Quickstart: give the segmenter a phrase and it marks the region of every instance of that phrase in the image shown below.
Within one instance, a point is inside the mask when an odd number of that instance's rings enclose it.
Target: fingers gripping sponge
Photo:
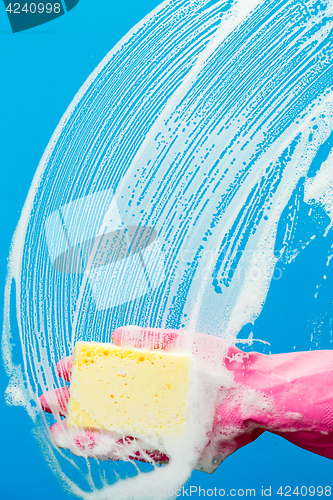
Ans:
[[[71,395],[68,408],[67,425],[95,429],[101,429],[132,434],[154,434],[160,436],[181,436],[184,431],[189,386],[190,366],[190,355],[118,347],[112,344],[79,341],[74,348],[74,359],[70,390]]]

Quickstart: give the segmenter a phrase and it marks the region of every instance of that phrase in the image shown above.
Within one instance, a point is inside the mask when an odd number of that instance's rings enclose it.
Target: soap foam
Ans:
[[[51,450],[46,430],[49,424],[44,415],[37,416],[38,395],[62,384],[54,366],[64,356],[70,354],[76,340],[109,342],[112,331],[120,326],[130,324],[201,331],[234,341],[240,328],[260,314],[271,282],[276,261],[274,246],[278,222],[298,181],[306,175],[319,146],[328,138],[332,123],[332,98],[329,88],[332,19],[325,18],[325,10],[310,9],[312,2],[283,1],[275,7],[266,2],[180,1],[164,3],[130,32],[100,64],[76,96],[57,128],[41,161],[29,192],[12,245],[6,288],[3,351],[7,372],[12,379],[7,394],[12,403],[24,405],[36,423],[39,436],[47,450]],[[98,274],[98,282],[92,291],[89,268],[78,274],[59,273],[53,268],[45,235],[47,218],[54,213],[65,214],[65,209],[90,196],[102,197],[113,192],[112,205],[117,207],[117,222],[124,227],[153,227],[157,232],[164,265],[162,283],[129,303],[127,291],[109,285],[107,271]],[[199,380],[190,400],[192,422],[188,427],[185,441],[167,440],[164,447],[172,459],[170,464],[143,473],[133,461],[132,477],[123,478],[124,464],[108,464],[108,472],[93,459],[78,457],[56,448],[52,448],[52,466],[73,493],[84,498],[140,498],[148,488],[176,489],[187,480],[205,443],[211,425],[218,386],[232,387],[233,382],[223,366],[201,357],[198,366]],[[306,185],[306,201],[314,200],[331,212],[331,180],[328,163]],[[13,340],[22,346],[22,368],[12,360],[10,313],[13,281],[16,287],[16,301],[19,336]],[[75,227],[89,225],[90,235],[100,235],[111,221],[97,221],[92,207],[69,221]],[[82,234],[74,234],[72,244],[80,249],[83,267],[86,248],[82,248]],[[149,274],[137,258],[135,272],[147,281]],[[226,441],[231,440],[234,430],[227,428]],[[93,244],[89,262],[94,262],[96,249]],[[256,401],[256,395],[249,395],[249,405]],[[142,291],[142,283],[130,284]]]
[[[322,206],[331,220],[330,224],[326,229],[326,234],[332,225],[333,219],[333,156],[331,152],[327,159],[321,166],[315,177],[307,179],[305,184],[304,201],[310,204],[318,204]]]

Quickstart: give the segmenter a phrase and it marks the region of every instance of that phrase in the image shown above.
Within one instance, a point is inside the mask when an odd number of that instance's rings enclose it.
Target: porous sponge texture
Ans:
[[[184,432],[189,386],[191,356],[186,354],[170,353],[159,351],[151,351],[128,348],[121,348],[112,344],[79,341],[75,344],[74,359],[70,390],[71,395],[68,408],[67,425],[121,432],[132,435],[141,434],[152,434],[160,436],[181,436]]]

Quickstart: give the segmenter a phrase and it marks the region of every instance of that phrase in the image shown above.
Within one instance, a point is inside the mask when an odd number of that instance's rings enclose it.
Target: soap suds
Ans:
[[[304,202],[311,204],[318,204],[324,208],[327,214],[331,218],[331,223],[327,226],[325,234],[326,235],[332,226],[333,218],[333,155],[331,152],[327,159],[321,166],[315,177],[311,178],[312,177],[307,178],[305,183]],[[315,235],[311,238],[314,239]]]
[[[120,326],[131,324],[198,331],[235,341],[240,328],[260,315],[277,263],[274,247],[279,220],[298,181],[305,177],[320,145],[328,138],[332,127],[332,99],[328,74],[332,73],[330,31],[333,25],[327,10],[309,9],[314,2],[283,1],[276,6],[259,1],[245,2],[167,0],[148,16],[106,56],[76,96],[53,135],[35,175],[12,244],[6,288],[3,347],[5,366],[11,381],[7,391],[10,403],[24,405],[36,423],[36,431],[53,461],[51,465],[73,493],[83,498],[99,499],[140,497],[138,490],[178,487],[188,479],[215,411],[212,405],[218,384],[231,388],[233,382],[225,371],[216,380],[211,372],[214,359],[201,358],[199,369],[207,374],[191,401],[202,395],[202,403],[193,405],[193,426],[189,426],[186,445],[171,441],[167,448],[174,458],[170,464],[144,472],[133,461],[128,464],[108,463],[106,469],[92,458],[78,457],[50,445],[47,417],[35,408],[40,394],[63,384],[54,366],[63,357],[70,354],[76,340],[110,342],[111,333]],[[306,179],[304,201],[323,206],[331,218],[333,194],[330,156],[314,178]],[[139,246],[134,236],[142,226],[156,231],[155,242],[142,242],[144,232],[139,232]],[[13,339],[22,349],[22,367],[13,363],[11,344]],[[55,247],[48,227],[49,216],[58,221]],[[10,295],[14,279],[16,288],[16,311]],[[253,394],[247,399],[250,407],[256,400]],[[18,328],[10,324],[16,313]]]

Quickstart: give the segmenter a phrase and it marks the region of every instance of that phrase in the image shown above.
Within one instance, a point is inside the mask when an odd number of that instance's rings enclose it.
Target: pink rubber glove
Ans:
[[[226,457],[241,447],[253,441],[266,430],[284,437],[298,446],[331,459],[333,458],[333,407],[331,402],[333,390],[333,351],[320,351],[271,355],[266,355],[255,353],[244,353],[235,347],[216,337],[202,334],[190,334],[181,331],[150,329],[141,329],[137,327],[124,327],[116,330],[111,337],[115,344],[123,346],[149,349],[180,350],[186,347],[202,362],[209,361],[221,363],[234,381],[226,387],[222,386],[215,405],[215,414],[211,430],[207,435],[207,444],[200,457],[197,468],[212,473]],[[45,394],[41,398],[42,407],[47,411],[66,413],[66,406],[69,396],[68,387]],[[168,457],[157,451],[150,452],[134,449],[140,444],[130,436],[123,442],[117,442],[117,446],[129,446],[128,458],[148,461],[167,462]],[[82,432],[73,438],[80,454],[80,449],[86,454],[90,452],[92,456],[98,456],[98,442],[104,436],[97,432]],[[51,426],[51,435],[58,446],[69,447],[73,452],[73,446],[69,446],[65,425],[62,423]],[[58,364],[59,374],[66,380],[70,380],[72,359],[70,356]],[[119,459],[119,451],[113,449],[106,458]]]
[[[265,355],[257,353],[243,353],[233,346],[229,351],[226,366],[234,375],[235,382],[244,386],[253,388],[270,398],[273,403],[271,411],[258,413],[251,415],[242,414],[242,419],[257,428],[258,433],[260,429],[267,430],[283,437],[297,446],[327,458],[333,459],[333,351],[326,350],[269,355]],[[225,418],[225,408],[218,407],[216,413],[216,417]],[[241,445],[246,444],[242,438],[236,438],[235,442]]]

